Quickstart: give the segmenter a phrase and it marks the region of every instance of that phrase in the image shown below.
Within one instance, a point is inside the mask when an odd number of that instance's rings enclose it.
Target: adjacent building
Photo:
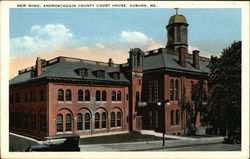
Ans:
[[[59,57],[49,60],[45,60],[38,57],[34,66],[19,71],[17,76],[10,80],[10,103],[9,107],[10,119],[10,131],[16,133],[39,138],[43,137],[69,133],[81,135],[88,135],[115,132],[138,131],[144,129],[151,129],[157,131],[162,131],[172,134],[180,134],[184,132],[186,125],[186,114],[182,110],[182,100],[192,103],[193,85],[201,81],[204,86],[204,91],[207,92],[207,80],[209,71],[208,67],[209,59],[200,56],[198,50],[194,50],[192,54],[187,53],[188,47],[188,23],[183,15],[176,14],[171,17],[166,27],[168,35],[168,40],[165,48],[161,48],[149,51],[143,51],[139,48],[130,49],[127,63],[121,64],[115,64],[110,57],[108,62],[89,61],[89,60],[66,57]],[[197,127],[201,127],[199,119],[195,122]]]

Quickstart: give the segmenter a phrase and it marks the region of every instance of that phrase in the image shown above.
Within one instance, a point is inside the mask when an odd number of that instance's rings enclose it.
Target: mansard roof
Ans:
[[[129,83],[129,80],[121,73],[119,79],[113,79],[109,74],[109,73],[114,72],[120,72],[120,69],[118,64],[113,64],[112,66],[108,66],[108,63],[78,59],[74,58],[64,57],[57,57],[57,58],[47,61],[43,65],[42,69],[42,73],[40,76],[36,77],[32,77],[32,71],[36,71],[34,66],[30,68],[19,71],[19,75],[18,75],[10,80],[10,84],[15,84],[24,82],[37,79],[45,78],[68,79],[73,79],[83,81],[91,81],[112,82],[116,82]],[[97,70],[103,70],[105,73],[105,78],[98,78],[92,73]],[[76,70],[82,69],[83,68],[88,70],[88,76],[87,76],[81,77],[83,76],[78,75]]]
[[[163,48],[159,48],[161,49],[154,50],[147,52],[145,52],[144,61],[144,71],[156,70],[163,69],[167,69],[170,71],[177,71],[195,73],[203,73],[208,74],[210,70],[209,70],[208,66],[209,62],[209,59],[204,57],[199,56],[200,60],[200,68],[198,69],[194,68],[193,63],[193,59],[191,54],[186,54],[186,65],[187,66],[183,67],[177,62],[179,61],[178,52],[176,52]]]

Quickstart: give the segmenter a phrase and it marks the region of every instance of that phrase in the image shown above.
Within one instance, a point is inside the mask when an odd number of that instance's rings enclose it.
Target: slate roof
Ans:
[[[152,55],[146,56],[144,58],[144,71],[147,71],[161,68],[166,69],[170,69],[183,71],[187,71],[197,73],[209,73],[209,68],[207,67],[209,63],[209,60],[203,57],[200,57],[200,69],[197,69],[193,67],[193,59],[191,54],[186,54],[186,65],[187,66],[183,67],[178,63],[178,53],[168,52],[166,51],[162,53],[153,53]]]
[[[61,60],[58,62],[56,62],[52,64],[42,68],[43,73],[39,76],[37,77],[31,78],[31,71],[26,72],[18,75],[10,80],[10,84],[14,84],[31,80],[43,78],[47,77],[54,78],[52,77],[59,78],[77,79],[82,80],[92,80],[103,81],[122,82],[129,83],[129,80],[121,73],[119,69],[119,65],[118,67],[110,67],[105,63],[95,64],[96,62],[93,61],[81,60],[83,62],[67,62],[65,59],[68,57],[57,57]],[[88,69],[88,76],[83,78],[77,74],[75,70],[80,69],[84,68]],[[105,78],[97,78],[93,73],[93,72],[99,70],[104,70],[105,72]],[[120,79],[113,79],[109,74],[113,72],[120,72],[120,76]],[[75,59],[73,58],[68,58],[71,59]],[[91,64],[88,63],[93,63]]]

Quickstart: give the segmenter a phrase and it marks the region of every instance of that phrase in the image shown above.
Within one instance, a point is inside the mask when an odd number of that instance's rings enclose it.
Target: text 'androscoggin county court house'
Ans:
[[[53,136],[59,134],[72,133],[80,135],[87,135],[114,132],[121,132],[148,129],[152,129],[158,131],[164,131],[171,134],[179,134],[183,133],[186,123],[185,113],[181,111],[181,100],[185,99],[191,103],[192,86],[202,79],[204,85],[204,89],[207,93],[207,80],[209,71],[208,67],[209,59],[199,56],[199,51],[195,50],[192,54],[188,54],[188,44],[187,40],[188,24],[184,16],[176,14],[171,17],[166,27],[168,34],[168,40],[165,48],[145,52],[138,48],[130,49],[128,62],[124,64],[114,64],[111,58],[107,63],[67,57],[59,57],[49,60],[37,58],[35,66],[21,70],[17,76],[10,80],[10,131],[17,133],[35,137]],[[196,121],[197,127],[201,127],[199,119]]]

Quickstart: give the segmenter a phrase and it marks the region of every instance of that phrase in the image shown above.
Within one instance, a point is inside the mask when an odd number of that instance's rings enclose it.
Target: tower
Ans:
[[[176,8],[176,14],[172,16],[171,17],[169,20],[167,27],[166,25],[168,39],[167,43],[166,48],[176,51],[177,51],[179,47],[184,47],[187,51],[188,49],[188,29],[188,24],[186,20],[185,16],[181,15],[178,14],[178,8]]]

